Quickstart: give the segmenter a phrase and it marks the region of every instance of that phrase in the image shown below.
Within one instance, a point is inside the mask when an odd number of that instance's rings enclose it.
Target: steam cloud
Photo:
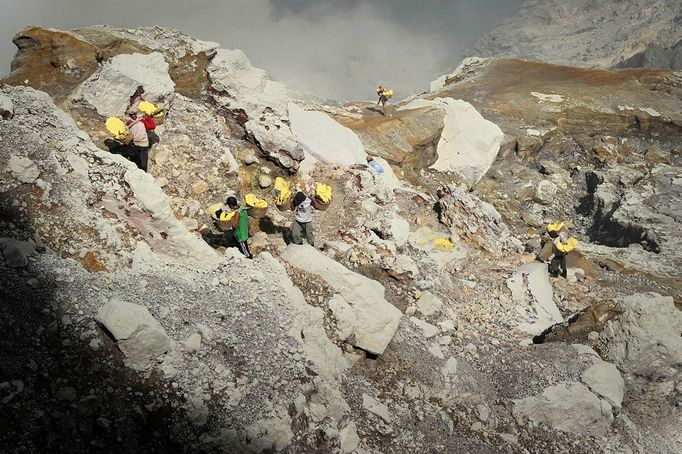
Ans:
[[[145,0],[92,1],[76,0],[0,0],[0,75],[9,72],[9,64],[15,49],[11,42],[12,36],[27,24],[64,29],[103,23],[121,27],[133,27],[158,24],[175,28],[200,39],[219,42],[223,48],[239,48],[245,51],[254,65],[268,70],[273,78],[285,82],[293,89],[332,99],[373,99],[375,86],[380,83],[394,89],[398,98],[426,90],[429,81],[457,65],[462,51],[498,21],[514,11],[522,0],[425,0],[418,2],[407,0],[175,0],[159,1]]]

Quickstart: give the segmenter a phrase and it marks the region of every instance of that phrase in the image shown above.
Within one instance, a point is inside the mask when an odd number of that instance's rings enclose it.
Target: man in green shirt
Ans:
[[[233,236],[237,247],[244,256],[248,258],[253,258],[248,247],[249,230],[247,210],[239,205],[238,200],[233,196],[228,197],[224,206],[216,212],[216,217],[220,220],[220,215],[224,212],[234,212],[234,213],[230,220]]]

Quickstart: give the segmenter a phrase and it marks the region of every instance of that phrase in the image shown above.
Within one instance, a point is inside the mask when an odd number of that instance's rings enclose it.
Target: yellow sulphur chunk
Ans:
[[[274,188],[277,193],[276,204],[278,205],[282,205],[288,201],[291,197],[292,193],[291,194],[290,183],[281,177],[276,177]]]
[[[443,252],[451,251],[454,247],[454,243],[447,238],[441,237],[439,237],[434,240],[434,244],[437,250]]]
[[[558,250],[563,253],[567,253],[575,249],[578,243],[577,239],[576,239],[572,237],[568,239],[569,240],[565,244],[560,241],[558,241],[555,243]]]
[[[332,196],[332,190],[331,186],[321,183],[317,183],[315,193],[317,198],[319,198],[324,204],[330,203]]]
[[[267,208],[268,205],[266,201],[255,196],[254,194],[250,193],[245,196],[245,201],[246,205],[251,207],[258,208]]]
[[[231,212],[225,212],[221,213],[219,220],[216,216],[217,211],[223,207],[223,203],[215,203],[208,207],[207,211],[209,215],[210,215],[212,219],[225,222],[230,220],[234,216],[234,212],[230,211]]]
[[[124,138],[128,130],[124,122],[120,119],[116,117],[110,117],[106,120],[105,125],[107,129],[115,139],[120,139]]]
[[[138,108],[139,110],[149,116],[152,116],[157,113],[158,109],[154,104],[148,101],[143,101],[139,103]]]
[[[546,229],[548,232],[552,232],[556,231],[557,232],[566,224],[563,222],[559,223],[551,223],[547,225]]]

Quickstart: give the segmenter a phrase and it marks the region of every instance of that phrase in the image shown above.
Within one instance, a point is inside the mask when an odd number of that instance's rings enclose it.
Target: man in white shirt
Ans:
[[[147,172],[148,157],[149,151],[149,141],[146,128],[139,117],[137,110],[133,109],[128,111],[129,120],[127,123],[129,130],[133,138],[132,143],[138,154],[138,164],[139,168]]]
[[[312,218],[313,209],[317,209],[317,205],[315,201],[311,199],[301,192],[297,192],[292,200],[292,208],[294,211],[294,221],[291,228],[292,237],[294,244],[302,244],[304,234],[308,244],[314,247],[314,236]]]

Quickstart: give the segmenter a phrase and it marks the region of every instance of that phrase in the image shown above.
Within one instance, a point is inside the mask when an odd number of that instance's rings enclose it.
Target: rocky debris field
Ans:
[[[291,99],[286,87],[251,65],[244,54],[158,27],[127,30],[97,26],[65,32],[28,27],[14,38],[19,50],[6,84],[0,87],[0,328],[0,450],[4,452],[304,452],[355,453],[518,452],[673,453],[682,451],[680,275],[680,155],[682,78],[676,73],[663,71],[598,72],[515,60],[468,59],[456,72],[434,81],[432,91],[381,113],[360,102],[326,107]],[[124,109],[130,90],[142,83],[167,109],[158,144],[152,149],[149,174],[103,149],[103,116]],[[276,177],[310,188],[318,181],[332,186],[332,204],[314,214],[316,246],[288,244],[292,213],[274,206]],[[268,210],[251,219],[253,261],[225,246],[206,209],[232,193],[241,200],[250,192],[269,202]],[[569,255],[567,279],[549,277],[540,239],[547,222],[565,221],[579,240],[579,250]]]

